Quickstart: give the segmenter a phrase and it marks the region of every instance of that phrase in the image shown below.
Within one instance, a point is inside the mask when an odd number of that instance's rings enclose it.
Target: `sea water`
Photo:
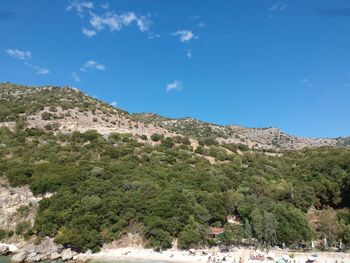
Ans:
[[[10,257],[8,256],[0,256],[0,263],[9,263],[10,261]]]

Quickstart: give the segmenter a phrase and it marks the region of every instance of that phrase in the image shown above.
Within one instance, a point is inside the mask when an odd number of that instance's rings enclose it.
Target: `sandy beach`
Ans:
[[[290,256],[289,261],[287,262],[303,263],[312,255],[317,255],[317,262],[322,263],[350,263],[350,253],[320,252],[300,253],[292,252],[285,250],[271,250],[268,255],[274,255],[273,259],[267,259],[268,254],[260,251],[245,249],[234,249],[230,252],[222,253],[214,249],[210,250],[196,250],[193,254],[189,251],[171,250],[156,252],[151,249],[133,248],[109,248],[107,249],[102,249],[99,253],[91,255],[91,260],[101,261],[124,260],[151,261],[176,262],[190,263],[197,262],[227,262],[231,263],[235,262],[239,263],[241,258],[242,262],[273,262],[286,256]],[[264,261],[251,259],[250,255],[262,254],[266,257]]]

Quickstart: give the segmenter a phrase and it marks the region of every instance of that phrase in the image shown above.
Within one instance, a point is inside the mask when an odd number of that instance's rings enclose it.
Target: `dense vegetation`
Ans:
[[[327,237],[330,245],[336,245],[340,239],[346,246],[350,246],[350,213],[348,209],[350,202],[350,148],[324,148],[285,152],[282,157],[268,156],[262,153],[245,151],[242,155],[235,153],[226,156],[224,161],[213,165],[191,148],[188,139],[178,140],[154,135],[152,139],[159,142],[155,147],[136,141],[131,135],[112,133],[108,137],[91,130],[84,133],[55,134],[36,129],[19,129],[13,132],[5,128],[0,128],[0,176],[6,176],[13,186],[28,184],[35,195],[51,192],[54,196],[41,200],[33,230],[24,223],[19,223],[17,234],[55,237],[56,242],[83,250],[91,249],[96,252],[102,244],[120,238],[125,232],[141,233],[149,246],[167,248],[171,246],[173,238],[177,238],[180,248],[187,248],[201,245],[230,244],[245,242],[266,246],[284,243],[289,246],[297,246],[301,243],[307,244],[312,239]],[[209,235],[209,226],[225,227],[225,233],[214,238]],[[202,148],[209,152],[211,148],[218,150],[216,142],[204,141]],[[309,224],[307,212],[315,206],[314,214],[317,218],[317,222]],[[227,215],[236,215],[237,224],[227,224]],[[224,146],[232,149],[233,144]],[[4,231],[0,231],[1,236],[5,235]]]

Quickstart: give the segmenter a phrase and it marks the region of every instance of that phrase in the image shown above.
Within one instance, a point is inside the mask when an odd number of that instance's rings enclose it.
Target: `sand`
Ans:
[[[255,262],[273,262],[281,258],[285,255],[289,255],[293,254],[295,256],[288,262],[295,263],[303,263],[307,260],[309,256],[316,254],[318,255],[317,262],[322,263],[350,263],[350,253],[317,252],[303,253],[290,252],[286,250],[272,250],[269,252],[274,254],[274,260],[270,259],[266,259],[267,253],[246,249],[235,249],[231,252],[225,253],[221,253],[214,249],[210,250],[196,250],[194,254],[189,251],[171,250],[164,251],[160,253],[156,252],[151,249],[133,248],[109,248],[107,249],[102,249],[99,253],[91,255],[92,260],[100,261],[123,260],[153,261],[190,263],[197,262],[208,262],[213,263],[215,258],[215,262],[226,262],[231,263],[235,262],[239,263],[241,257],[242,263]],[[255,254],[260,253],[265,254],[265,261],[253,260],[250,259],[251,253]],[[210,256],[211,260],[207,260]]]

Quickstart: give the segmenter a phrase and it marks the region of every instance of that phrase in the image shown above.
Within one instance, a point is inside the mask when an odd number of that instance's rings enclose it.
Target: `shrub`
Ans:
[[[153,133],[150,138],[152,139],[150,140],[157,142],[161,140],[163,136],[159,134],[155,133]]]
[[[24,221],[17,223],[15,231],[16,235],[23,235],[30,230],[30,226],[31,227],[29,222],[27,221]]]
[[[182,140],[182,144],[188,145],[192,144],[191,143],[188,137],[183,137]]]
[[[42,113],[41,116],[42,120],[50,120],[52,116],[52,114],[48,112],[46,112],[46,111]]]
[[[5,230],[1,229],[0,230],[0,241],[6,238],[7,234]]]

